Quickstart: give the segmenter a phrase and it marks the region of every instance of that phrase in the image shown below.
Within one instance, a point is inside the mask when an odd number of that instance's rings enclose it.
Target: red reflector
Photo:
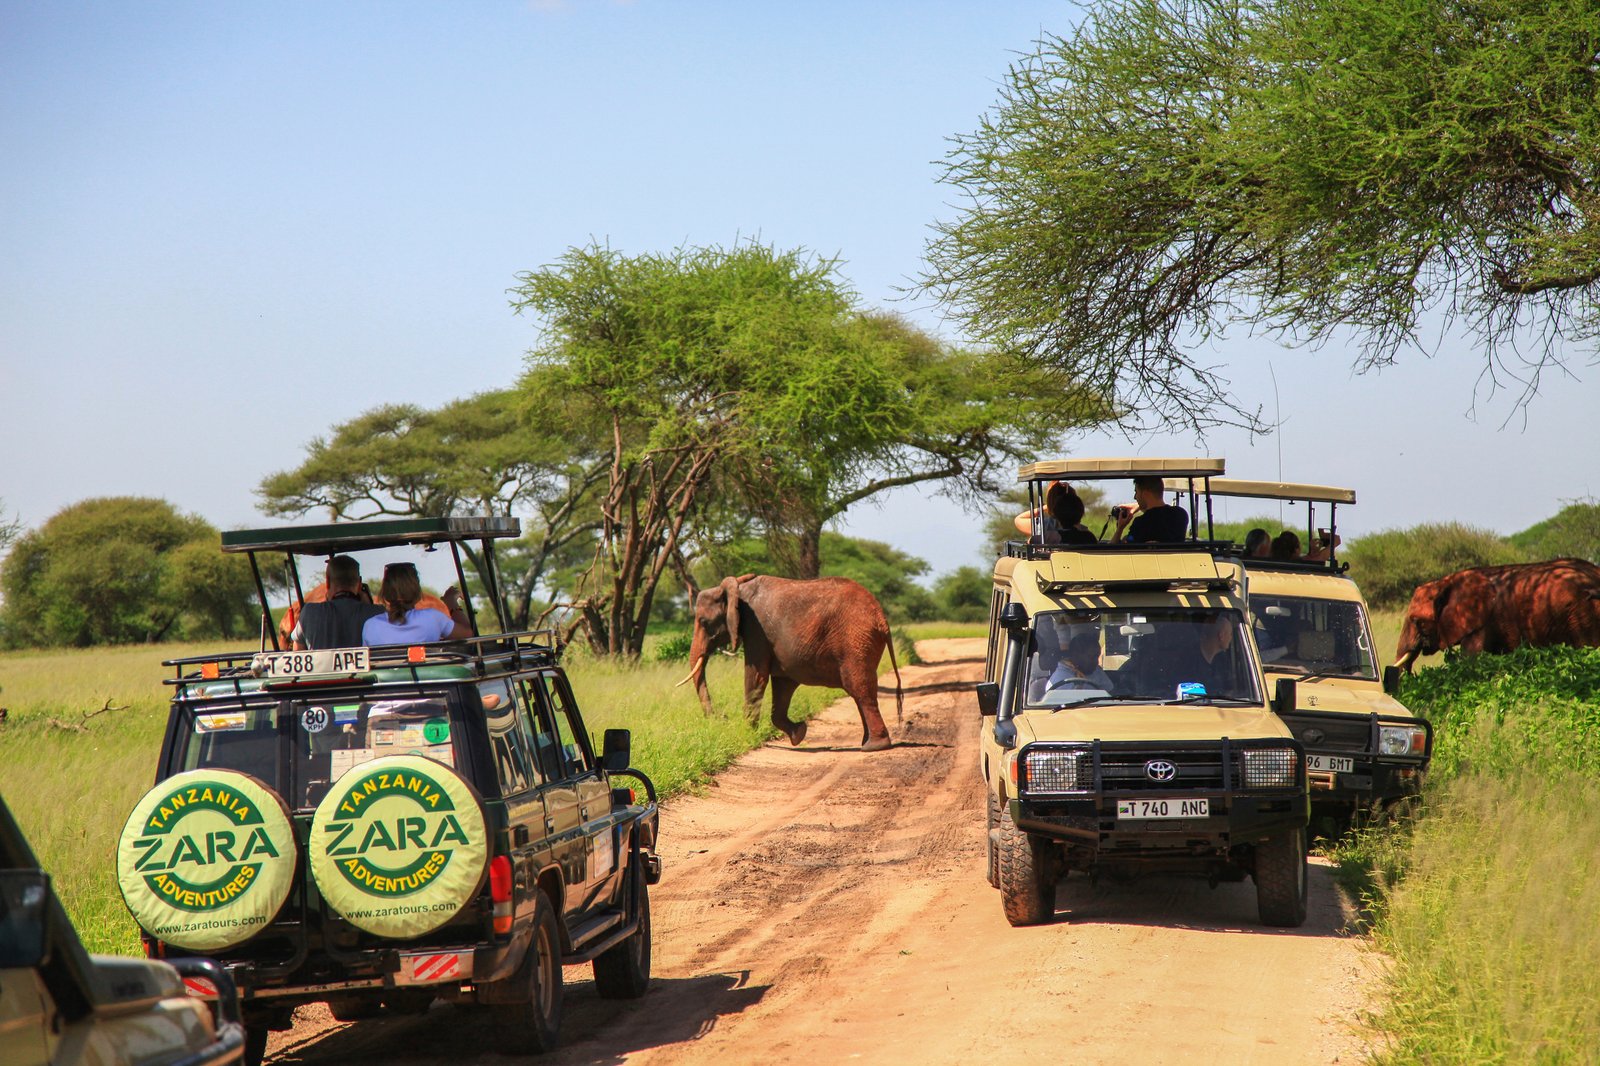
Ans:
[[[200,671],[201,677],[207,679],[215,679],[219,678],[219,664],[214,662],[201,663]]]
[[[508,856],[498,855],[492,859],[489,875],[492,900],[496,902],[506,902],[512,899],[513,877],[511,862]]]
[[[407,660],[411,663],[420,663],[425,661],[427,656],[425,648],[420,646],[409,646],[407,650]]]
[[[634,805],[636,801],[636,795],[634,789],[628,787],[627,791],[628,799],[628,805]]]

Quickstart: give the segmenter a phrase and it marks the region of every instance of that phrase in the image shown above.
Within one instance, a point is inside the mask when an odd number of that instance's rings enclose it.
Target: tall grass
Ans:
[[[33,847],[90,951],[138,954],[137,930],[123,905],[114,874],[116,839],[133,804],[153,782],[171,694],[160,682],[171,673],[160,660],[218,650],[212,645],[163,645],[98,649],[7,652],[0,660],[0,704],[10,712],[0,731],[0,791]],[[759,722],[750,723],[743,712],[743,661],[715,656],[706,671],[717,713],[705,715],[691,687],[673,687],[688,669],[683,663],[619,663],[591,658],[574,649],[566,666],[587,725],[597,739],[606,728],[626,727],[632,731],[634,764],[653,778],[664,797],[694,789],[746,751],[773,735],[764,703]],[[830,690],[800,688],[789,711],[795,719],[808,718],[841,694]],[[109,702],[114,709],[85,718]]]
[[[1374,1022],[1387,1039],[1375,1058],[1382,1064],[1593,1063],[1600,1057],[1600,814],[1600,649],[1547,648],[1449,661],[1406,682],[1400,698],[1435,725],[1435,749],[1423,816],[1414,824],[1368,831],[1344,843],[1335,853],[1347,880],[1364,886],[1373,909],[1375,941],[1396,961]]]

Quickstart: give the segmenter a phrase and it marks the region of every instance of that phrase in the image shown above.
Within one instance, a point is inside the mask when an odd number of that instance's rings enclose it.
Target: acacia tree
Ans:
[[[604,653],[638,655],[661,578],[672,571],[691,594],[696,589],[688,562],[709,544],[760,530],[794,547],[792,572],[817,576],[822,526],[854,503],[890,488],[934,479],[982,490],[994,465],[1083,422],[1085,408],[1054,373],[999,366],[996,360],[952,350],[892,316],[862,312],[831,261],[749,243],[729,249],[697,248],[630,258],[600,245],[571,250],[555,264],[520,276],[515,308],[541,316],[543,332],[525,388],[548,388],[553,381],[604,410],[611,423],[611,459],[596,555],[575,604],[592,645]]]
[[[1600,10],[1588,0],[1110,0],[1095,7],[1069,37],[1047,37],[1009,70],[998,105],[975,132],[956,138],[944,178],[966,194],[965,206],[930,245],[925,284],[952,303],[973,336],[1067,371],[1121,409],[1193,426],[1252,418],[1233,403],[1219,374],[1192,354],[1195,343],[1236,321],[1309,342],[1350,327],[1363,339],[1360,369],[1390,363],[1416,342],[1420,318],[1432,311],[1485,346],[1490,382],[1511,373],[1530,396],[1566,341],[1591,343],[1600,325],[1596,283],[1600,276]]]
[[[357,520],[381,516],[438,517],[464,512],[524,515],[528,529],[520,539],[497,555],[513,627],[526,627],[542,595],[553,597],[552,573],[571,562],[572,551],[586,549],[600,523],[592,514],[597,487],[605,480],[606,456],[595,415],[579,399],[556,388],[541,387],[486,392],[430,411],[413,405],[385,405],[335,427],[330,438],[314,438],[300,467],[266,477],[257,491],[265,513],[296,517],[321,509],[334,519]],[[470,545],[461,545],[470,563],[481,573],[484,564]]]

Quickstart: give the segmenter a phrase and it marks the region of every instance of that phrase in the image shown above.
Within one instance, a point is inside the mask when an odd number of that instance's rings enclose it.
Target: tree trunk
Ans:
[[[796,535],[796,570],[795,577],[802,579],[814,579],[820,576],[820,541],[822,530],[820,522],[809,524]]]

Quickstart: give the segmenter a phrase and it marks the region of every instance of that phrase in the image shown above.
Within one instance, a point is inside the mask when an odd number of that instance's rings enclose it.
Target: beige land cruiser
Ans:
[[[1283,719],[1304,746],[1313,816],[1341,821],[1391,815],[1419,793],[1431,757],[1432,727],[1394,698],[1398,670],[1380,668],[1372,638],[1367,604],[1336,555],[1337,506],[1355,504],[1355,490],[1331,486],[1218,478],[1209,482],[1211,495],[1306,504],[1306,542],[1323,536],[1334,545],[1327,558],[1315,561],[1243,558],[1249,577],[1249,608],[1265,672]],[[1328,526],[1318,529],[1316,505],[1326,505]]]
[[[996,564],[985,681],[980,684],[981,770],[988,792],[990,876],[1012,925],[1038,924],[1054,916],[1055,884],[1070,871],[1193,871],[1220,880],[1254,876],[1261,920],[1268,925],[1299,926],[1306,916],[1308,803],[1303,748],[1271,708],[1246,609],[1245,570],[1220,544],[1198,538],[1198,513],[1184,542],[1156,544],[1010,545]],[[1203,500],[1206,480],[1224,471],[1219,459],[1087,459],[1035,463],[1021,468],[1037,516],[1051,481],[1159,476],[1183,478]]]

